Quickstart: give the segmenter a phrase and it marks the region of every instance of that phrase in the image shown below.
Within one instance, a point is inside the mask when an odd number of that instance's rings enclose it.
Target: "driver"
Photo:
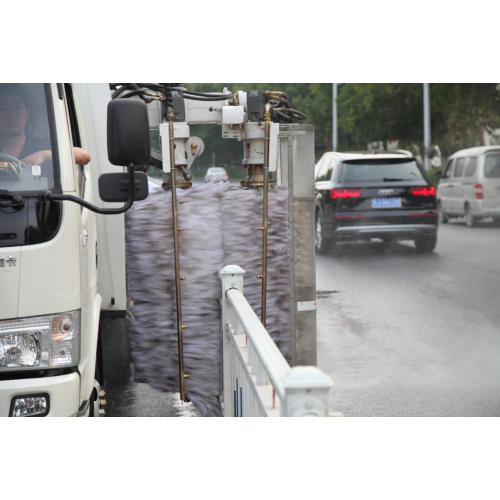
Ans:
[[[26,127],[30,114],[30,106],[28,97],[22,86],[18,84],[1,84],[0,89],[0,152],[19,159],[29,167],[36,165],[41,165],[52,158],[51,146],[48,138],[37,138],[26,133]],[[74,152],[76,163],[83,165],[89,164],[91,157],[85,149],[75,147]]]

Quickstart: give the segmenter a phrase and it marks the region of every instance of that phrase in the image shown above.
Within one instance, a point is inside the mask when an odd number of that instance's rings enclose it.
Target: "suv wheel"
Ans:
[[[319,212],[316,212],[315,223],[315,249],[318,254],[323,254],[326,252],[329,242],[325,234],[322,223],[321,217]]]
[[[437,234],[430,236],[421,236],[415,239],[415,246],[418,253],[429,253],[434,250],[437,243]]]

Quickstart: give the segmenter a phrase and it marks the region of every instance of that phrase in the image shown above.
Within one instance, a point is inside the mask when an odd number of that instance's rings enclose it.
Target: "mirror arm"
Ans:
[[[135,175],[133,162],[131,162],[127,168],[129,175],[129,198],[127,202],[124,206],[115,209],[113,208],[106,209],[95,206],[77,197],[72,195],[56,194],[52,194],[50,190],[43,190],[38,193],[38,198],[42,201],[72,201],[98,214],[108,214],[106,215],[120,214],[125,212],[133,205],[135,198]]]

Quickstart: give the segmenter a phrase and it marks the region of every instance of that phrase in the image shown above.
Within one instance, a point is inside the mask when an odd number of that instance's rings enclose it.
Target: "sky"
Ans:
[[[250,4],[189,4],[177,2],[125,6],[108,0],[76,2],[70,12],[62,0],[46,0],[21,9],[13,2],[2,7],[2,18],[11,20],[2,29],[2,40],[10,42],[2,52],[3,78],[31,81],[56,81],[101,82],[105,81],[258,82],[478,82],[496,80],[497,64],[488,64],[492,53],[483,34],[497,29],[495,16],[484,15],[491,2],[479,0],[474,3],[474,13],[468,3],[452,4],[439,0],[401,3],[396,1],[329,3],[312,0],[306,3],[288,4],[257,0]],[[462,29],[468,36],[456,36]],[[18,78],[20,71],[26,78]]]

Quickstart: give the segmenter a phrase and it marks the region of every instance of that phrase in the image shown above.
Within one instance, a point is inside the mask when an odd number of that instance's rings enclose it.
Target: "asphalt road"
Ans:
[[[339,256],[327,255],[317,257],[318,323],[318,365],[331,376],[335,384],[331,394],[331,409],[348,416],[377,417],[433,417],[500,416],[500,227],[485,222],[476,228],[467,228],[461,219],[440,226],[436,251],[430,254],[417,254],[412,243],[397,243],[387,246],[375,242],[345,246]]]

